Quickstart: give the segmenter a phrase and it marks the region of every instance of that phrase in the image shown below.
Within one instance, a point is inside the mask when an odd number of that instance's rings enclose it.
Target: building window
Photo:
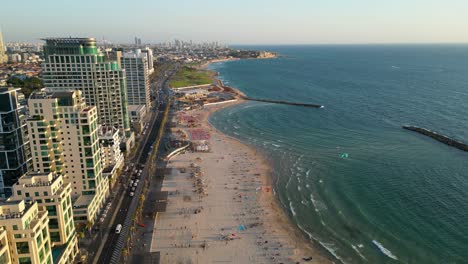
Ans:
[[[28,242],[17,242],[16,245],[17,250],[18,254],[25,254],[30,253],[29,246]]]
[[[20,257],[19,259],[19,263],[22,264],[30,264],[32,263],[30,257]]]

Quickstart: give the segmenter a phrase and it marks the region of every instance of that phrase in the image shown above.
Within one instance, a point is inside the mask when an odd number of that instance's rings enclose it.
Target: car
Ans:
[[[137,179],[136,178],[135,183],[139,183],[139,179]]]
[[[116,234],[120,234],[121,230],[122,230],[122,226],[123,225],[119,224],[116,226],[115,232]]]
[[[129,196],[132,197],[134,196],[134,192],[130,192]]]
[[[131,191],[132,190],[133,193],[136,189],[136,187],[132,187]]]
[[[137,182],[132,185],[135,187],[137,187],[138,183]]]

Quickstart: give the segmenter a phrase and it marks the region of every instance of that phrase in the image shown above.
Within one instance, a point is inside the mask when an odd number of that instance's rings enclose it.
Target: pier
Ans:
[[[464,143],[448,137],[444,135],[439,134],[433,131],[427,129],[414,126],[402,126],[402,128],[408,130],[413,131],[432,138],[440,142],[450,146],[454,147],[463,151],[468,152],[468,144]]]
[[[241,95],[242,99],[252,101],[262,102],[278,104],[290,105],[297,106],[308,107],[317,108],[321,108],[325,107],[323,105],[307,103],[294,102],[279,100],[263,99],[255,98],[251,98],[246,96],[242,96]]]

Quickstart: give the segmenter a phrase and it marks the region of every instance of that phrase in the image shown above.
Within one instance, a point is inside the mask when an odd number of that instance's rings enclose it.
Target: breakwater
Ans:
[[[325,107],[322,105],[317,104],[305,103],[295,102],[278,100],[264,99],[252,98],[245,96],[240,96],[245,100],[254,101],[270,103],[279,104],[289,105],[306,107],[321,108]]]
[[[402,128],[408,130],[416,132],[432,138],[440,142],[445,144],[459,149],[468,152],[468,144],[464,143],[448,137],[427,129],[414,126],[402,126]]]

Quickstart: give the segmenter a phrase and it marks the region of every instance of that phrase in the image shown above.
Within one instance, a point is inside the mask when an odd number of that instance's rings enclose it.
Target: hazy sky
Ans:
[[[0,2],[0,23],[5,41],[36,41],[43,37],[88,36],[100,39],[105,38],[114,42],[131,43],[135,35],[141,37],[144,43],[167,41],[176,38],[187,40],[200,41],[208,40],[231,44],[303,44],[326,43],[383,43],[468,42],[468,0],[276,0],[164,0],[41,0],[5,1]]]

